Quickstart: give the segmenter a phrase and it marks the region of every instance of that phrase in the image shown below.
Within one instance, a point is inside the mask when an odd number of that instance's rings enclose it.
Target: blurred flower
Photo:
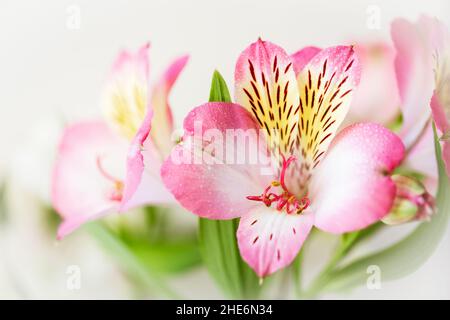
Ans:
[[[237,234],[239,247],[242,257],[262,278],[290,264],[296,256],[313,225],[327,232],[341,233],[362,229],[384,217],[392,206],[395,195],[395,185],[388,175],[403,160],[404,148],[400,138],[378,124],[358,124],[346,128],[336,135],[338,129],[348,111],[353,91],[358,84],[360,67],[352,47],[341,46],[324,49],[314,55],[316,49],[309,47],[289,57],[283,49],[271,43],[259,40],[244,51],[238,59],[235,74],[237,103],[207,103],[192,110],[185,119],[183,143],[176,146],[171,155],[163,164],[161,172],[165,184],[183,206],[199,216],[212,219],[229,219],[241,217]],[[223,153],[209,150],[210,141],[205,137],[200,140],[200,147],[205,157],[214,159],[213,163],[194,163],[177,161],[187,154],[196,157],[196,126],[199,122],[203,133],[213,130],[223,134],[230,129],[243,132],[264,130],[262,145],[255,151],[264,155],[270,149],[272,165],[269,175],[264,164],[237,164],[228,162]],[[233,154],[246,154],[246,143],[236,143]],[[258,144],[259,137],[249,135],[249,146]]]
[[[394,66],[395,49],[387,43],[379,41],[371,43],[359,43],[354,46],[355,51],[361,64],[361,79],[360,84],[355,92],[347,120],[346,122],[352,123],[366,121],[387,125],[393,122],[400,112],[400,99],[398,91]]]
[[[412,23],[404,19],[397,19],[392,23],[391,30],[392,40],[397,53],[395,61],[395,66],[399,91],[402,102],[403,123],[401,131],[401,135],[408,149],[415,142],[425,126],[430,116],[430,109],[428,108],[433,90],[434,82],[432,56],[432,43],[431,45],[429,30],[425,29],[421,30],[419,26]],[[427,18],[422,16],[419,23],[424,23]]]
[[[103,107],[107,121],[98,120],[76,123],[66,129],[61,140],[53,173],[52,192],[53,204],[64,220],[58,231],[58,238],[63,237],[87,221],[95,219],[115,211],[125,211],[139,205],[155,203],[165,203],[173,201],[172,196],[165,189],[160,179],[159,168],[166,150],[171,147],[170,134],[172,130],[172,116],[168,101],[170,89],[188,60],[188,56],[183,56],[172,63],[149,94],[148,55],[149,44],[142,46],[136,53],[125,51],[120,53],[113,65],[103,98]],[[139,162],[144,151],[150,155],[146,168]]]
[[[397,19],[393,22],[391,31],[393,41],[397,51],[396,66],[397,77],[401,98],[402,96],[403,125],[401,134],[408,148],[413,149],[423,134],[432,132],[431,126],[427,124],[432,109],[434,119],[438,128],[443,134],[443,157],[446,164],[447,171],[450,175],[450,147],[446,138],[449,130],[450,90],[450,39],[448,31],[444,25],[436,19],[425,16],[421,16],[415,24],[403,19]],[[427,162],[436,163],[428,158]],[[429,139],[429,144],[433,143],[433,139]],[[430,154],[430,158],[435,157]]]
[[[436,44],[435,49],[435,81],[436,83],[434,93],[431,102],[432,114],[437,127],[442,132],[443,150],[443,157],[446,167],[447,174],[450,178],[450,35],[447,28],[443,24],[436,20],[431,22],[435,37]]]
[[[355,94],[355,97],[348,120],[350,124],[359,121],[373,121],[398,130],[407,150],[402,166],[421,175],[426,188],[433,195],[437,186],[437,168],[435,158],[432,126],[430,120],[430,101],[436,123],[443,135],[443,152],[448,171],[450,154],[450,148],[445,141],[448,130],[448,124],[445,105],[449,105],[449,79],[449,40],[448,33],[444,26],[438,21],[422,15],[417,23],[412,23],[404,19],[397,19],[393,22],[391,30],[394,47],[386,43],[359,44],[354,47],[362,65],[361,83]],[[402,115],[401,121],[396,120],[395,116],[400,110]]]
[[[392,178],[396,186],[396,198],[393,207],[388,215],[382,219],[383,222],[390,225],[400,224],[414,220],[422,220],[429,219],[434,211],[434,199],[426,190],[423,184],[419,180],[409,177],[401,175],[393,175]]]

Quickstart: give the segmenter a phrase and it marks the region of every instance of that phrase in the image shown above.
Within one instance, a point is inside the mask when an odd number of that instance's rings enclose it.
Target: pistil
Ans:
[[[253,201],[259,201],[264,203],[268,208],[273,204],[271,203],[276,203],[276,210],[281,211],[285,209],[288,214],[296,213],[299,214],[303,211],[310,205],[310,201],[307,196],[303,197],[300,201],[289,191],[285,183],[285,177],[286,171],[289,166],[292,162],[296,160],[295,156],[291,156],[286,160],[283,156],[283,161],[279,181],[277,180],[272,181],[271,183],[264,191],[260,196],[247,196],[247,199]],[[282,189],[280,193],[270,192],[274,188]]]

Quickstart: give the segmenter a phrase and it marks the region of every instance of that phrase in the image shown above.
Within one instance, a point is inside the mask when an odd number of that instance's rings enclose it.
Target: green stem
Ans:
[[[338,265],[357,244],[380,229],[383,224],[381,223],[377,223],[363,230],[345,234],[341,236],[341,241],[337,249],[334,254],[329,261],[309,287],[303,294],[302,297],[310,299],[316,297],[319,293],[323,291],[327,285],[330,278]]]
[[[303,254],[303,250],[301,250],[297,257],[294,261],[292,265],[292,274],[294,282],[294,284],[295,294],[298,299],[301,299],[302,295],[302,270]]]
[[[358,238],[360,232],[356,232],[352,234],[350,239],[346,240],[341,240],[341,243],[337,249],[335,253],[326,265],[319,274],[318,276],[312,283],[308,290],[304,293],[304,297],[310,299],[316,297],[325,287],[332,272],[338,264],[346,255],[350,250],[352,246]]]

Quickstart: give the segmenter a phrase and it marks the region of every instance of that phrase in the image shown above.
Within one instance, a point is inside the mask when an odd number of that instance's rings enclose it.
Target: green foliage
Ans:
[[[217,70],[215,71],[214,71],[211,83],[211,86],[209,100],[211,102],[232,102],[232,101],[227,85],[225,81],[219,72]]]

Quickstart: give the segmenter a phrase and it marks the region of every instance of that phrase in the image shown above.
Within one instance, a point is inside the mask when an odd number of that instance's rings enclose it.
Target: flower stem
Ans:
[[[302,298],[302,268],[301,268],[303,260],[303,251],[302,249],[294,261],[292,265],[292,277],[293,275],[295,293],[296,297],[300,299]]]
[[[323,291],[326,287],[330,278],[338,265],[357,244],[370,235],[378,231],[383,224],[381,223],[377,223],[363,230],[344,234],[341,236],[341,240],[334,254],[319,274],[313,281],[309,288],[302,294],[303,298],[311,299],[317,297],[317,295]]]

